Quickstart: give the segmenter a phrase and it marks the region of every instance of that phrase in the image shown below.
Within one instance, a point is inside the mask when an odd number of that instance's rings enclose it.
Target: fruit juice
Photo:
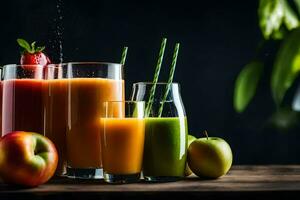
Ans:
[[[100,143],[101,125],[99,120],[104,114],[104,101],[120,101],[124,100],[124,80],[118,80],[99,78],[73,78],[68,80],[67,84],[68,90],[68,121],[66,134],[67,156],[68,167],[75,168],[101,168],[102,164]]]
[[[144,176],[153,176],[160,177],[158,176],[182,177],[184,176],[184,172],[186,160],[187,132],[187,121],[185,117],[165,117],[160,118],[145,118],[146,125],[145,134],[145,144],[143,164],[143,172]]]
[[[44,106],[43,102],[44,82],[43,80],[35,79],[11,79],[2,81],[3,85],[3,108],[2,132],[2,136],[13,131],[25,131],[36,132],[42,134],[44,133]]]
[[[67,120],[67,79],[56,79],[52,80],[47,80],[48,86],[46,95],[45,99],[46,111],[46,123],[45,134],[55,145],[58,152],[59,158],[58,165],[56,171],[56,175],[61,175],[65,173],[66,167],[66,142]]]
[[[145,125],[144,119],[132,118],[102,118],[101,121],[104,131],[101,138],[103,166],[103,170],[108,174],[121,175],[125,175],[136,174],[141,172],[144,145]]]
[[[3,89],[3,85],[1,80],[0,83],[0,139],[2,135],[2,107],[3,93],[2,95]]]

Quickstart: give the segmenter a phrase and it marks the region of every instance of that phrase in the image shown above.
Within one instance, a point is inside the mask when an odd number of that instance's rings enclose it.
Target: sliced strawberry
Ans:
[[[46,65],[51,63],[50,59],[42,52],[45,48],[44,46],[42,47],[35,47],[35,43],[37,42],[32,42],[30,45],[26,40],[22,39],[17,39],[18,44],[24,49],[21,56],[20,63],[22,65],[39,65],[46,66]]]

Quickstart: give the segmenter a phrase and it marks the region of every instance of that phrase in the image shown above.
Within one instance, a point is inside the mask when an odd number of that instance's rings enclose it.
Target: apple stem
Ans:
[[[208,141],[208,134],[206,130],[205,129],[204,133]]]

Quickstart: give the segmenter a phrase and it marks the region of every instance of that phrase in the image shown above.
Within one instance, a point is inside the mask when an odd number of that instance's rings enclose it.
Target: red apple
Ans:
[[[47,138],[39,134],[30,132],[16,131],[6,135],[0,139],[0,176],[4,181],[8,183],[22,185],[32,187],[37,186],[46,182],[54,175],[57,166],[58,160],[58,156],[57,151],[53,143]]]

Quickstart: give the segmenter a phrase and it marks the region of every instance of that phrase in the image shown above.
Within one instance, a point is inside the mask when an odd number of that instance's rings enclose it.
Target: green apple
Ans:
[[[231,149],[228,143],[224,140],[220,138],[216,137],[208,137],[206,132],[207,137],[194,140],[189,146],[188,151],[188,165],[194,174],[200,177],[213,178],[217,178],[227,173],[231,167],[233,158]]]
[[[186,163],[185,172],[185,176],[190,176],[192,173],[191,169],[189,167],[187,161]],[[197,138],[192,135],[188,135],[188,142],[187,149],[193,141],[196,140],[196,139]]]
[[[197,139],[196,137],[192,135],[188,135],[188,146],[187,144],[188,148],[192,142]]]

